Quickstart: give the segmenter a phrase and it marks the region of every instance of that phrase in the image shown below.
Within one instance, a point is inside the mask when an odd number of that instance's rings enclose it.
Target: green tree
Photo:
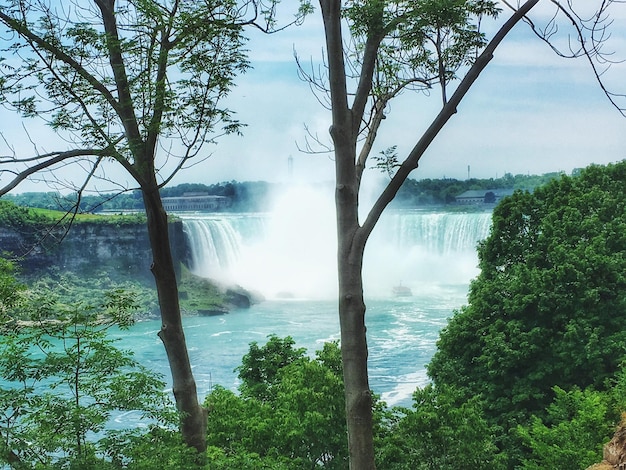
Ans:
[[[614,435],[615,430],[623,426],[626,407],[626,371],[622,365],[616,376],[607,381],[605,390],[600,391],[591,387],[581,390],[577,386],[567,392],[556,385],[554,389],[554,400],[540,417],[533,415],[528,424],[518,426],[517,431],[525,451],[520,468],[527,469],[562,468],[587,468],[594,463],[602,460],[604,446]]]
[[[279,371],[293,362],[303,357],[305,352],[304,348],[294,349],[295,341],[290,336],[283,339],[270,334],[268,342],[260,348],[257,342],[251,342],[248,353],[243,356],[241,366],[235,368],[242,382],[239,388],[242,396],[255,398],[261,401],[269,401],[275,399],[275,387],[279,382]]]
[[[367,372],[367,348],[362,273],[363,256],[367,241],[383,212],[393,200],[410,173],[418,167],[420,159],[457,109],[464,97],[491,60],[496,49],[515,25],[538,4],[539,0],[520,1],[517,8],[504,1],[513,13],[488,42],[480,28],[485,18],[496,16],[499,10],[495,2],[487,0],[430,0],[417,2],[406,0],[319,0],[325,34],[327,78],[304,74],[312,83],[314,89],[327,93],[323,98],[331,110],[330,136],[335,165],[335,198],[338,241],[338,284],[342,355],[343,359],[351,469],[367,470],[375,468],[372,432],[372,401]],[[442,103],[440,111],[409,152],[403,156],[387,153],[391,167],[396,170],[390,181],[380,193],[368,213],[361,219],[359,215],[361,182],[379,131],[394,98],[407,91],[431,90],[438,87]],[[592,20],[587,21],[571,10],[572,2],[552,1],[557,13],[563,13],[581,44],[570,56],[586,55],[598,79],[601,75],[596,64],[608,58],[601,53],[608,9],[612,2],[599,2]],[[558,27],[553,21],[543,34],[535,28],[535,32],[549,43]],[[621,111],[612,94],[603,86],[607,98]],[[347,23],[349,33],[342,30]]]
[[[249,353],[244,356],[241,367],[237,369],[242,380],[240,396],[219,386],[208,395],[205,404],[210,413],[209,428],[209,454],[218,462],[223,462],[226,468],[234,468],[238,465],[248,465],[236,468],[281,468],[290,469],[314,468],[344,469],[347,462],[347,448],[340,352],[337,343],[326,343],[313,359],[304,355],[304,349],[294,349],[293,339],[289,337],[281,339],[271,335],[266,345],[259,347],[257,343],[251,343]],[[256,462],[258,466],[252,467],[249,462]]]
[[[63,167],[72,163],[85,170],[84,181],[74,182],[77,195],[74,211],[80,208],[80,196],[91,183],[107,181],[128,190],[122,183],[107,180],[106,164],[112,161],[124,168],[140,190],[146,215],[162,323],[159,335],[164,344],[172,376],[174,397],[181,415],[181,431],[186,443],[201,452],[205,449],[207,415],[199,403],[182,326],[177,284],[168,235],[167,220],[159,191],[180,170],[192,164],[206,143],[214,142],[219,135],[239,132],[241,125],[220,102],[230,92],[235,77],[246,70],[248,63],[242,48],[244,43],[243,28],[250,23],[268,32],[276,27],[276,0],[254,1],[219,0],[207,2],[136,0],[125,2],[103,0],[52,7],[45,2],[9,0],[0,4],[0,21],[8,32],[4,35],[2,49],[4,66],[10,56],[11,65],[0,69],[0,94],[3,104],[26,118],[41,117],[71,145],[71,149],[24,157],[13,156],[0,161],[11,179],[0,191],[1,196],[35,173],[48,172],[70,185],[60,174]],[[299,20],[309,7],[303,1],[295,21]]]
[[[497,449],[493,440],[493,430],[484,418],[477,397],[465,402],[460,402],[458,395],[454,389],[446,387],[439,388],[429,385],[413,393],[413,410],[404,409],[396,410],[396,421],[391,424],[391,430],[377,448],[377,463],[382,468],[393,470],[433,470],[454,469],[462,465],[472,469],[493,469],[502,468]]]
[[[458,389],[465,398],[481,395],[489,421],[509,430],[527,422],[532,413],[543,419],[543,411],[554,399],[553,386],[568,390],[592,386],[602,391],[607,379],[615,374],[624,358],[626,291],[626,197],[622,189],[626,173],[626,162],[605,167],[591,166],[575,177],[563,177],[535,190],[533,194],[519,191],[499,204],[494,211],[491,234],[479,247],[480,275],[471,285],[467,306],[458,311],[441,333],[436,352],[427,370],[437,386],[446,385]]]
[[[528,457],[524,458],[521,467],[525,470],[540,470],[550,468],[558,468],[585,469],[602,459],[602,445],[610,440],[614,427],[612,423],[616,422],[615,414],[611,415],[609,408],[609,394],[587,389],[583,391],[576,389],[567,392],[556,386],[554,390],[555,397],[553,402],[548,406],[545,421],[533,415],[529,425],[519,427],[518,431],[525,446],[529,448]]]
[[[334,157],[336,181],[335,192],[338,250],[339,310],[351,469],[365,470],[374,469],[372,401],[367,372],[367,349],[362,272],[363,256],[367,241],[383,212],[443,127],[456,112],[458,105],[491,60],[496,48],[518,22],[537,4],[539,0],[529,0],[522,3],[489,41],[479,29],[485,17],[495,17],[499,11],[495,2],[466,0],[448,1],[363,0],[344,2],[337,0],[320,0],[326,43],[327,77],[318,81],[315,76],[307,75],[317,90],[325,90],[332,115],[330,131]],[[406,156],[387,153],[394,175],[362,220],[359,215],[361,182],[378,133],[394,98],[407,91],[429,90],[435,87],[440,89],[442,105],[440,112]],[[605,1],[599,6],[601,14],[607,6]],[[346,22],[350,32],[342,31]],[[553,2],[560,8],[565,8],[558,2]]]
[[[286,451],[303,462],[302,468],[323,468],[340,470],[345,469],[348,462],[347,450],[344,391],[339,349],[337,343],[326,343],[321,351],[318,351],[314,360],[304,358],[287,366],[280,372],[281,380],[277,392],[277,398],[283,416],[280,422],[282,426],[278,437],[282,441]]]
[[[105,428],[116,412],[136,411],[150,422],[170,425],[175,422],[173,409],[163,390],[165,386],[161,379],[139,365],[133,358],[131,352],[118,349],[106,333],[113,327],[127,329],[132,323],[132,313],[135,307],[131,293],[112,291],[103,305],[91,305],[79,302],[65,305],[58,302],[50,291],[24,291],[22,300],[12,309],[29,312],[27,322],[13,322],[8,318],[3,319],[0,340],[0,376],[3,382],[0,388],[0,437],[0,462],[14,468],[108,468],[106,440],[102,439]]]

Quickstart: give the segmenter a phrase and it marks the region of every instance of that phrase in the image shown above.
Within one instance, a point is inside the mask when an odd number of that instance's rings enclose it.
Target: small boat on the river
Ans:
[[[412,292],[410,288],[401,284],[398,285],[393,287],[393,295],[396,297],[407,297],[412,296]]]

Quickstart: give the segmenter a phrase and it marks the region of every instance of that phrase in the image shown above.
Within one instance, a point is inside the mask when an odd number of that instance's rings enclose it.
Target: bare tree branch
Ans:
[[[617,98],[626,98],[626,94],[615,93],[609,90],[602,77],[611,65],[623,62],[609,59],[612,53],[603,52],[603,47],[609,37],[607,30],[611,23],[607,11],[612,3],[622,3],[611,0],[603,0],[593,16],[585,19],[575,12],[571,0],[567,0],[567,8],[562,1],[554,0],[549,0],[555,7],[554,15],[544,28],[539,28],[527,15],[524,19],[535,35],[549,46],[558,56],[570,59],[584,57],[587,61],[598,85],[613,107],[615,107],[622,116],[626,117],[626,106],[618,103]],[[554,39],[559,30],[556,20],[559,12],[568,19],[576,34],[575,40],[568,40],[568,46],[569,52],[565,52],[555,44]],[[510,2],[503,0],[504,4],[511,9],[516,10]],[[605,69],[601,70],[599,65],[605,64]]]

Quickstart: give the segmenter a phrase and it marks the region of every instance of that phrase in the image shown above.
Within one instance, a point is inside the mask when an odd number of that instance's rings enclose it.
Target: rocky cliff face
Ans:
[[[152,259],[146,225],[142,224],[112,224],[83,222],[73,226],[67,234],[60,230],[54,230],[43,238],[26,235],[10,229],[0,228],[0,250],[21,259],[20,263],[25,274],[35,274],[51,267],[72,271],[80,275],[90,276],[95,273],[106,272],[110,277],[125,276],[152,281],[150,269]],[[172,222],[170,226],[170,239],[175,261],[185,261],[187,252],[186,241],[182,228],[182,222]]]
[[[622,413],[622,418],[612,439],[603,447],[603,456],[604,460],[600,463],[590,467],[586,470],[611,470],[615,469],[620,470],[626,470],[626,413]]]

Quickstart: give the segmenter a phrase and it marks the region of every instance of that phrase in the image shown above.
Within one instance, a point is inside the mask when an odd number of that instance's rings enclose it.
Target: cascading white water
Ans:
[[[259,291],[267,297],[324,298],[336,290],[336,264],[334,252],[336,243],[332,200],[310,187],[293,187],[277,200],[271,212],[260,214],[226,214],[182,215],[185,230],[192,248],[193,272],[200,275],[239,284],[246,288]]]
[[[197,214],[191,215],[183,214],[183,229],[190,244],[192,268],[199,276],[224,278],[232,268],[239,263],[243,247],[248,246],[265,233],[265,222],[266,216],[258,214]]]
[[[393,244],[401,249],[408,248],[418,245],[429,251],[443,255],[453,253],[471,251],[475,249],[477,241],[484,238],[488,233],[491,221],[491,213],[470,213],[407,211],[396,211],[384,216],[385,235]]]
[[[311,188],[293,188],[278,200],[270,214],[205,214],[183,215],[184,228],[191,245],[194,272],[199,275],[237,283],[247,288],[258,290],[267,297],[330,298],[336,295],[337,284],[336,263],[336,234],[332,199]],[[368,242],[364,263],[364,284],[366,295],[377,297],[388,297],[393,286],[400,283],[418,291],[442,284],[465,284],[478,273],[475,248],[478,240],[487,237],[491,221],[491,213],[465,213],[413,211],[395,211],[383,215]]]
[[[390,283],[407,285],[415,292],[434,289],[442,285],[453,285],[466,284],[478,274],[477,242],[488,235],[491,222],[491,212],[459,213],[455,212],[396,211],[384,215],[375,229],[366,249],[364,264],[364,281],[366,292],[374,296],[385,296],[389,291]]]

